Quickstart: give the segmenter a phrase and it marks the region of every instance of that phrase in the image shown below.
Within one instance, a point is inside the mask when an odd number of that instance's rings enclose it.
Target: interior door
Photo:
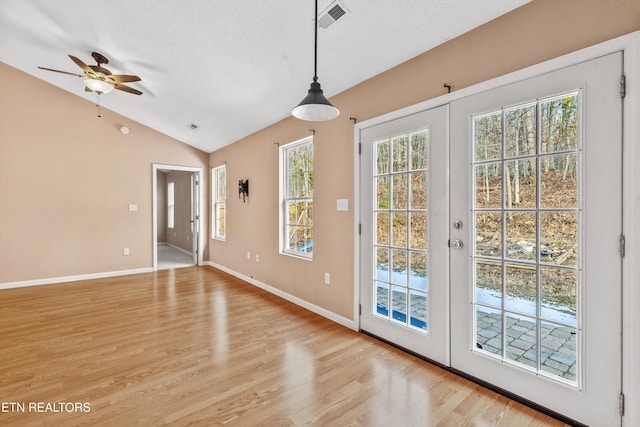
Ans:
[[[621,208],[622,104],[619,89],[623,53],[616,53],[451,103],[451,237],[455,248],[451,248],[451,366],[588,425],[614,426],[621,423],[618,403],[621,387],[621,261],[618,244],[621,233]],[[457,219],[463,227],[452,227]]]
[[[448,309],[449,305],[448,251],[447,245],[448,233],[448,185],[447,181],[448,159],[447,122],[448,106],[443,106],[360,130],[361,148],[361,228],[361,329],[444,365],[449,365]]]

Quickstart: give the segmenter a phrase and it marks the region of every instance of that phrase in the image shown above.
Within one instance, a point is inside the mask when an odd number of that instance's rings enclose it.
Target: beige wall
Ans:
[[[166,231],[167,225],[167,219],[166,215],[167,209],[167,202],[166,198],[167,192],[167,186],[166,172],[157,171],[157,191],[156,195],[157,211],[157,222],[156,226],[157,230],[157,243],[167,243],[167,235]]]
[[[102,108],[102,118],[98,118],[95,104],[0,63],[0,225],[0,283],[50,278],[152,267],[152,163],[172,164],[207,168],[208,154]],[[121,125],[129,126],[131,132],[125,136],[118,131]],[[105,96],[131,96],[130,102],[136,102],[135,97],[124,93],[113,93]],[[128,204],[137,204],[138,212],[128,212]],[[130,248],[130,256],[123,256],[124,247]]]
[[[640,10],[637,0],[604,1],[600,0],[535,0],[530,4],[444,44],[334,97],[332,101],[341,111],[340,117],[330,122],[312,123],[288,118],[241,140],[210,155],[210,167],[216,167],[226,161],[229,186],[227,232],[226,242],[211,240],[209,247],[210,260],[347,318],[353,318],[354,267],[353,252],[353,124],[348,117],[355,117],[361,121],[445,94],[444,83],[449,84],[456,90],[640,29]],[[302,260],[278,254],[278,148],[274,143],[284,144],[309,135],[309,127],[316,130],[314,145],[315,188],[314,193],[314,261]],[[246,205],[234,197],[235,183],[241,178],[250,180],[250,196]],[[349,198],[349,212],[336,212],[337,198]],[[324,272],[331,273],[331,285],[323,284]],[[251,251],[252,259],[246,260],[246,251]],[[260,254],[260,263],[255,262],[255,253]]]
[[[175,205],[174,212],[174,229],[166,228],[166,242],[189,252],[193,252],[193,247],[192,245],[193,239],[191,227],[191,205],[192,201],[191,194],[191,179],[192,173],[184,171],[171,171],[166,174],[166,183],[174,182],[174,201]]]

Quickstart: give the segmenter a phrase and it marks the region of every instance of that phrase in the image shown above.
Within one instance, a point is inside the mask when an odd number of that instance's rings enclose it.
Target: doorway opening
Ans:
[[[202,199],[203,195],[200,184],[203,180],[203,168],[153,164],[153,267],[154,271],[165,269],[185,267],[203,264],[201,241],[204,242],[200,221],[203,217],[202,210]]]

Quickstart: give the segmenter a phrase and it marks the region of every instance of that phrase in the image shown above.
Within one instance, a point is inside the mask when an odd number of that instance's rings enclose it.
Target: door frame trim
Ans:
[[[618,51],[624,52],[623,70],[627,80],[623,114],[623,228],[626,239],[625,256],[622,261],[623,296],[621,321],[623,334],[622,365],[622,392],[625,396],[626,406],[623,418],[623,426],[640,425],[640,341],[640,337],[632,332],[640,329],[640,299],[640,288],[632,285],[640,282],[640,265],[631,261],[640,257],[640,205],[640,153],[640,109],[640,75],[640,30],[501,76],[391,112],[354,124],[354,195],[353,199],[354,211],[353,223],[354,237],[354,302],[353,315],[355,328],[360,329],[359,309],[360,305],[360,280],[359,261],[361,256],[359,226],[361,218],[360,193],[361,171],[359,149],[361,131],[366,128],[443,105],[465,97],[557,70]]]
[[[194,167],[173,165],[159,164],[152,164],[152,229],[152,251],[153,271],[158,271],[157,246],[158,242],[157,237],[158,208],[157,205],[157,174],[159,170],[182,171],[197,173],[199,182],[198,189],[198,216],[199,220],[198,229],[198,260],[197,265],[204,265],[203,257],[204,243],[206,238],[205,227],[202,226],[204,207],[204,193],[203,189],[204,175],[204,168],[200,167]]]

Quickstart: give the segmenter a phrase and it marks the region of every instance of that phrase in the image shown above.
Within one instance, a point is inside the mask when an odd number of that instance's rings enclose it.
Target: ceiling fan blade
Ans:
[[[39,66],[38,68],[44,70],[60,73],[75,76],[80,77],[84,77],[84,75],[82,75],[74,73],[58,70],[42,67]]]
[[[113,87],[115,87],[115,89],[138,95],[140,95],[143,93],[142,92],[136,89],[126,86],[122,84],[117,84]]]
[[[84,71],[87,73],[94,74],[95,74],[93,70],[86,65],[83,61],[76,57],[71,55],[68,55],[72,60],[77,65]]]
[[[141,81],[141,79],[139,76],[131,75],[110,75],[112,76],[108,76],[116,82],[114,83],[120,84],[118,83],[134,82]]]

